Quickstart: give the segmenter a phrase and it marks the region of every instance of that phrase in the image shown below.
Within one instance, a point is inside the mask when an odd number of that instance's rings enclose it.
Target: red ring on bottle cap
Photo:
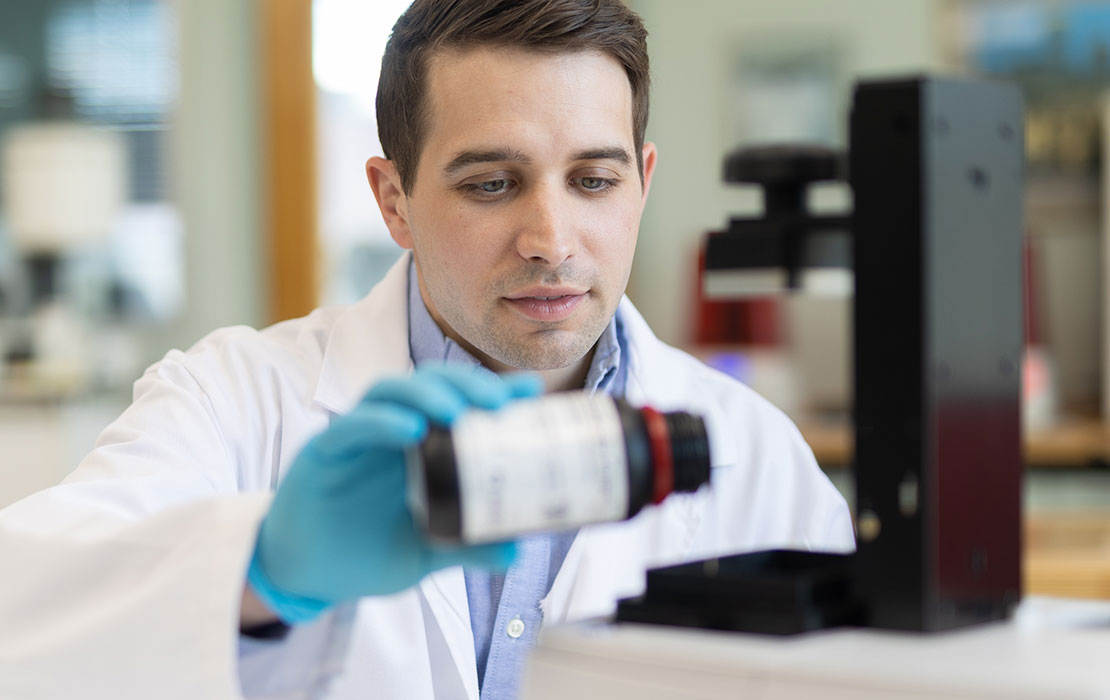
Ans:
[[[658,504],[673,491],[674,483],[674,465],[669,430],[664,415],[653,408],[645,406],[640,409],[646,426],[654,467],[653,482],[653,504]]]

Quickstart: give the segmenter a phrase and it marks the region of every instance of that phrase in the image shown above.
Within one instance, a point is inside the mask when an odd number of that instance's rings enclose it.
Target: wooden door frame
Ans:
[[[319,301],[320,249],[317,231],[316,90],[312,67],[312,0],[255,0],[258,18],[260,55],[262,144],[262,164],[263,240],[268,259],[265,276],[266,320],[271,323],[303,315],[315,308]]]

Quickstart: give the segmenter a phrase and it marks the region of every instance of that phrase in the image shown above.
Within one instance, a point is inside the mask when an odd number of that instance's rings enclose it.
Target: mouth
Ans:
[[[570,317],[581,303],[586,299],[588,291],[570,288],[547,288],[525,290],[503,298],[513,309],[530,320],[548,323],[558,322]]]

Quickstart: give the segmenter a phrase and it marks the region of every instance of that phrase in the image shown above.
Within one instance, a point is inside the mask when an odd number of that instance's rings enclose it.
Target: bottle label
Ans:
[[[495,413],[473,412],[466,414],[452,428],[456,462],[458,467],[463,541],[482,542],[510,538],[524,532],[567,530],[591,522],[619,520],[627,515],[629,494],[627,458],[622,426],[616,406],[610,397],[568,394],[515,403]]]

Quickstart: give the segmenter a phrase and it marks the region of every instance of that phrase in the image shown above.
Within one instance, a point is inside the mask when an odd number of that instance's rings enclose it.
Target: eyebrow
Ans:
[[[514,162],[529,164],[533,161],[529,156],[518,150],[510,148],[494,148],[482,150],[463,151],[455,155],[443,168],[444,174],[449,176],[470,165],[498,162]],[[631,165],[631,157],[627,150],[621,147],[602,147],[583,150],[576,153],[572,156],[572,160],[577,161],[600,160],[610,160],[615,161],[625,166]]]
[[[451,175],[468,166],[478,164],[509,161],[530,164],[532,159],[522,152],[512,148],[495,148],[486,150],[464,151],[457,154],[444,166],[443,171],[445,175]]]
[[[601,148],[589,149],[575,153],[572,159],[576,161],[593,160],[612,160],[626,166],[631,165],[631,157],[627,150],[621,147],[605,147]]]

